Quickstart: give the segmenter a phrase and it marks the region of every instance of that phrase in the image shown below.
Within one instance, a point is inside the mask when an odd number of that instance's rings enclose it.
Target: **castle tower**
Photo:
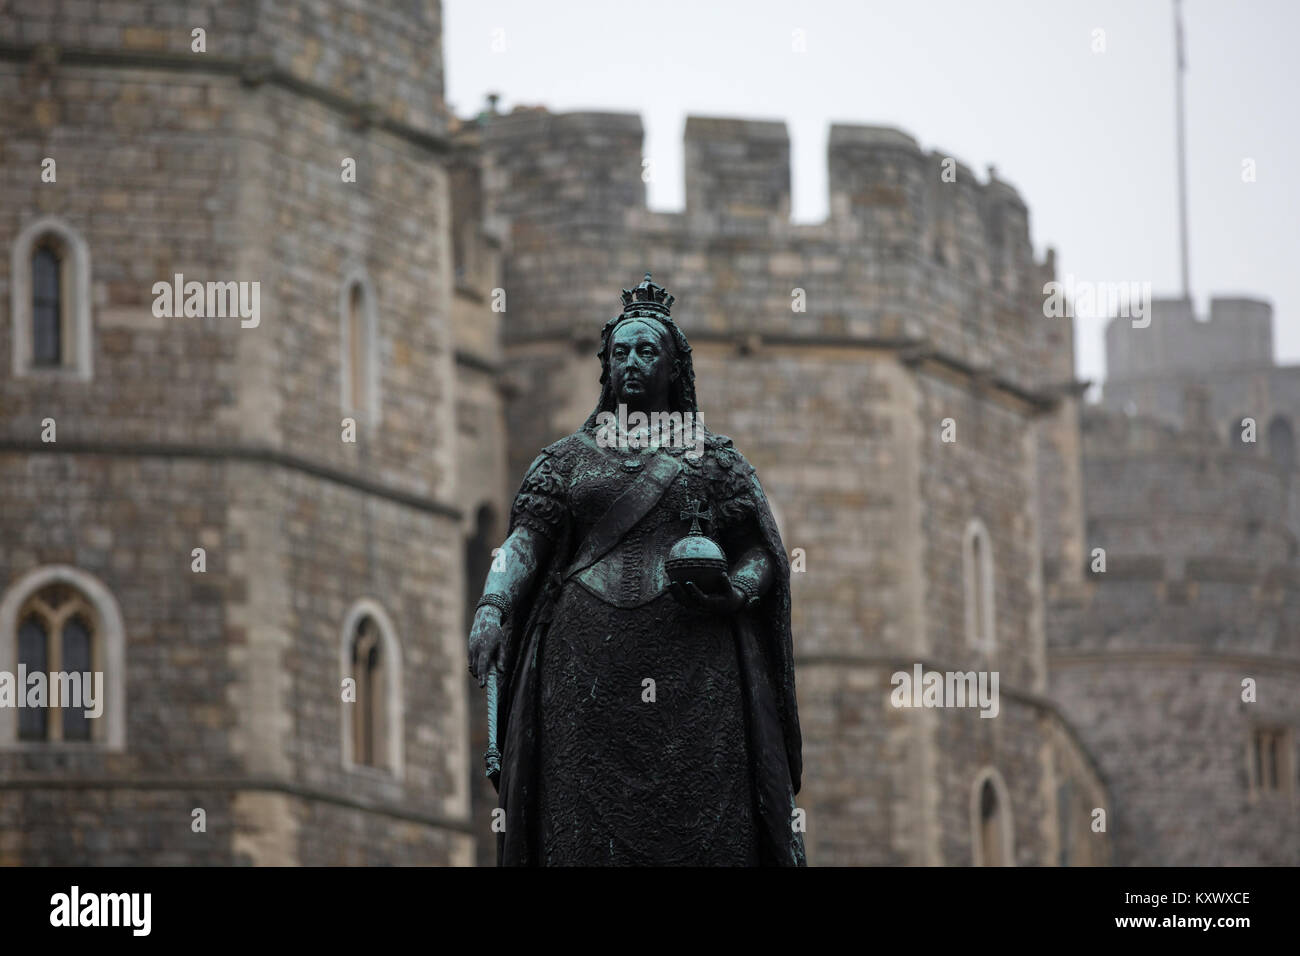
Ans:
[[[304,9],[281,0],[215,5],[163,5],[126,0],[111,5],[19,3],[0,11],[0,118],[6,131],[0,161],[8,185],[0,199],[0,489],[0,671],[23,664],[104,672],[104,716],[0,711],[0,862],[29,864],[462,863],[471,862],[463,611],[464,516],[457,495],[451,148],[442,96],[441,6],[438,2]]]
[[[1032,257],[1026,207],[1010,185],[977,179],[968,169],[891,128],[834,126],[830,138],[830,217],[812,226],[789,222],[789,142],[782,122],[690,117],[686,124],[686,206],[682,213],[652,213],[645,206],[640,118],[634,115],[520,110],[482,125],[484,157],[493,170],[486,214],[502,228],[505,358],[521,397],[508,403],[510,473],[515,481],[539,448],[580,425],[597,399],[599,327],[617,310],[617,291],[649,271],[678,298],[673,313],[692,343],[701,409],[711,430],[731,435],[761,475],[789,550],[800,549],[807,569],[792,578],[798,691],[803,729],[808,856],[813,864],[1082,863],[1107,860],[1107,836],[1088,827],[1093,809],[1109,809],[1105,786],[1071,729],[1046,698],[1045,592],[1078,582],[1083,533],[1078,514],[1040,518],[1041,495],[1053,496],[1047,511],[1076,507],[1081,497],[1069,321],[1044,319],[1041,288],[1052,267]],[[892,676],[919,663],[930,671],[999,673],[1001,709],[993,720],[974,709],[898,709],[891,704]]]
[[[1300,578],[1297,574],[1297,508],[1293,424],[1300,411],[1300,367],[1273,364],[1271,308],[1258,300],[1215,298],[1207,321],[1198,321],[1185,300],[1155,300],[1149,318],[1114,318],[1106,330],[1108,373],[1101,409],[1089,409],[1082,420],[1088,571],[1078,592],[1060,595],[1049,609],[1051,695],[1077,728],[1113,788],[1115,861],[1127,865],[1293,865],[1300,856],[1295,727],[1300,723]]]

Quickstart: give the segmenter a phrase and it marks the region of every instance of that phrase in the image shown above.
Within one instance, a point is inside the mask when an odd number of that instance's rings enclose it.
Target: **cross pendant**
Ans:
[[[688,501],[687,508],[680,513],[680,520],[688,520],[692,521],[691,533],[702,533],[699,526],[699,521],[711,521],[712,513],[710,509],[704,507],[704,501],[692,499]]]

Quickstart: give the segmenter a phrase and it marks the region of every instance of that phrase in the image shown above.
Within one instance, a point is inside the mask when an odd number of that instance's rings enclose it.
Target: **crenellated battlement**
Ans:
[[[790,143],[785,123],[691,116],[687,118],[685,130],[685,170],[686,210],[688,214],[712,212],[727,217],[789,220],[791,200]]]
[[[1205,320],[1198,319],[1191,302],[1180,298],[1152,299],[1149,326],[1135,325],[1131,319],[1122,317],[1110,320],[1105,331],[1108,383],[1120,385],[1133,379],[1246,366],[1271,365],[1273,361],[1272,306],[1266,301],[1244,297],[1216,297],[1211,300],[1209,317]]]
[[[991,174],[989,180],[981,183],[969,167],[942,151],[923,152],[913,137],[892,127],[835,124],[831,129],[828,151],[831,218],[860,222],[866,237],[907,249],[916,255],[956,269],[975,269],[984,284],[999,278],[1006,287],[1015,283],[1014,271],[1027,269],[1032,263],[1027,207],[1015,189]],[[1004,272],[1000,277],[991,272],[999,268]]]
[[[934,251],[922,240],[971,229],[977,220],[984,228],[971,237],[1030,256],[1027,207],[1015,188],[993,175],[982,183],[969,167],[942,151],[923,152],[915,138],[890,126],[833,124],[826,153],[829,166],[829,222],[854,219],[883,228],[896,219],[913,227],[916,248]],[[509,176],[514,196],[499,196],[505,213],[541,199],[527,187],[581,182],[615,189],[623,208],[645,210],[643,128],[639,114],[603,112],[553,113],[542,108],[518,107],[514,112],[485,119],[485,144]],[[790,139],[784,121],[688,116],[684,131],[685,219],[697,227],[701,218],[759,220],[784,225],[792,235],[799,231],[790,223],[791,187]],[[607,209],[610,192],[597,188],[579,195],[574,189],[561,190],[570,203],[591,210]]]
[[[529,289],[528,301],[510,306],[512,326],[519,340],[580,336],[608,317],[611,276],[636,277],[648,269],[679,296],[678,319],[686,330],[745,339],[752,335],[924,346],[969,369],[985,370],[1024,390],[1055,386],[1072,378],[1069,319],[1044,319],[1041,290],[1053,267],[1033,259],[1026,205],[1013,188],[994,177],[981,183],[966,166],[939,152],[924,152],[911,136],[886,126],[832,125],[828,146],[829,212],[824,223],[796,224],[790,220],[790,142],[784,121],[691,116],[685,121],[685,209],[671,214],[647,210],[645,177],[666,175],[645,165],[641,118],[634,113],[555,113],[520,107],[511,114],[482,117],[487,214],[506,239],[511,264],[504,282]]]

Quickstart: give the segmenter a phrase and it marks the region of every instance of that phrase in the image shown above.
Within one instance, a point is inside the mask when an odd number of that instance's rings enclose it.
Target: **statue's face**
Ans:
[[[645,322],[632,320],[621,324],[613,334],[610,346],[610,376],[614,391],[619,401],[631,408],[646,410],[662,410],[668,407],[669,388],[674,376],[673,357],[663,334]]]

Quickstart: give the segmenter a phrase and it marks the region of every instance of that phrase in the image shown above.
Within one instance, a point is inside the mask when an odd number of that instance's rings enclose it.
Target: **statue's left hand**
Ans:
[[[745,595],[731,583],[730,578],[724,572],[720,590],[716,592],[704,592],[694,582],[672,583],[669,589],[675,600],[684,607],[728,615],[735,614],[745,603]]]

